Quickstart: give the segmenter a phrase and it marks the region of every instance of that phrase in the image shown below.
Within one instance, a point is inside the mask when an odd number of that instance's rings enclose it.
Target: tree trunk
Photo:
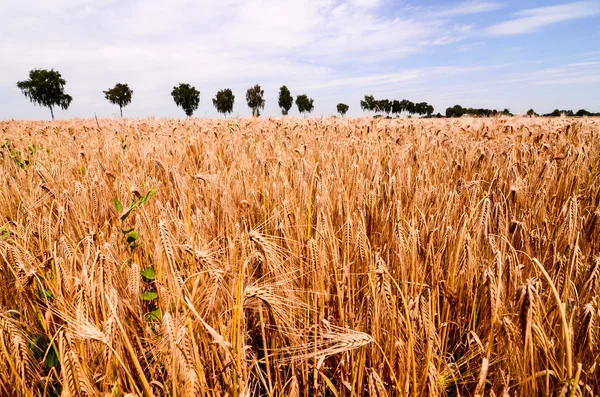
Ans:
[[[48,107],[50,108],[52,119],[54,122],[54,115],[52,106]]]
[[[123,116],[122,112],[122,108],[120,105],[120,113],[121,119]]]

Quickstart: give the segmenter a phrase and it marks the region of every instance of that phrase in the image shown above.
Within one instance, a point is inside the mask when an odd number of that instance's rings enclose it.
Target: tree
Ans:
[[[431,117],[435,110],[433,106],[429,104],[427,104],[426,111],[427,117]]]
[[[534,116],[538,116],[538,114],[533,110],[535,109],[529,109],[527,112],[527,116],[534,117]]]
[[[183,109],[187,117],[191,117],[198,107],[200,102],[200,92],[194,87],[189,84],[185,83],[180,83],[179,86],[174,86],[171,94],[174,100],[175,104]]]
[[[264,95],[264,90],[261,89],[260,85],[256,84],[255,86],[248,89],[246,94],[246,98],[248,106],[253,110],[253,115],[256,117],[260,116],[260,109],[264,109],[265,104]]]
[[[390,100],[386,99],[381,99],[383,100],[377,100],[376,103],[376,107],[379,112],[385,112],[388,116],[392,109],[392,103]]]
[[[288,88],[284,85],[280,88],[278,103],[278,104],[282,111],[282,115],[287,115],[292,106],[294,101]]]
[[[343,118],[347,112],[349,108],[349,106],[345,104],[341,103],[337,104],[337,111]]]
[[[575,114],[575,116],[591,116],[592,114],[592,113],[584,109],[579,109]]]
[[[312,98],[310,98],[305,94],[301,95],[298,95],[296,99],[296,104],[300,113],[304,114],[309,113],[314,109],[313,102],[314,102]]]
[[[52,120],[54,119],[53,107],[57,106],[66,111],[72,102],[72,97],[64,92],[64,87],[66,83],[59,72],[52,69],[50,71],[43,69],[34,69],[29,72],[29,80],[26,80],[17,82],[17,86],[28,99],[33,103],[40,106],[49,108],[51,112]]]
[[[113,88],[103,92],[107,100],[114,105],[118,105],[120,109],[120,114],[123,118],[122,108],[126,106],[131,103],[133,91],[129,88],[128,84],[117,83]]]
[[[403,104],[403,109],[407,111],[411,115],[416,113],[416,108],[414,103],[408,100],[402,100]]]
[[[360,103],[361,108],[363,111],[366,110],[370,112],[376,109],[376,102],[373,96],[371,95],[365,95],[364,100],[361,100]]]
[[[212,100],[213,104],[219,113],[223,113],[226,118],[227,113],[232,113],[235,97],[231,89],[224,89],[219,91],[218,91],[214,99]]]
[[[392,103],[392,114],[399,115],[401,114],[404,109],[403,108],[403,103],[397,100],[393,100]]]

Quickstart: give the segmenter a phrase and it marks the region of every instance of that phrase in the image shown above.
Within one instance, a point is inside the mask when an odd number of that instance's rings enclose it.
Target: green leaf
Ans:
[[[128,234],[134,230],[133,226],[132,228],[127,229],[122,231],[123,234]]]
[[[48,345],[44,334],[34,334],[29,343],[29,347],[33,354],[36,359],[39,360],[43,357]]]
[[[157,190],[155,188],[151,188],[146,194],[146,195],[140,198],[139,203],[140,206],[144,204],[157,193]]]
[[[131,243],[130,244],[134,242],[138,239],[140,235],[139,232],[135,231],[133,231],[128,235],[126,239],[127,243]]]
[[[123,214],[120,218],[121,221],[124,221],[130,214],[133,209],[133,207],[131,208]]]
[[[158,308],[154,310],[145,314],[145,320],[148,321],[161,321],[162,319],[162,313],[160,308]]]
[[[156,299],[158,298],[158,294],[154,291],[148,291],[141,295],[143,300],[147,301],[151,301]]]
[[[40,289],[40,294],[41,298],[46,299],[52,299],[54,296],[53,292],[51,290],[45,289],[41,288],[43,289]]]
[[[60,361],[57,353],[53,345],[50,347],[46,356],[46,360],[45,361],[46,365],[50,368],[57,367],[60,365]]]
[[[117,199],[115,197],[114,202],[115,206],[117,210],[117,211],[121,212],[123,211],[123,207],[121,202]]]
[[[155,280],[156,274],[155,276],[155,271],[152,267],[148,267],[140,272],[144,279],[151,281]]]

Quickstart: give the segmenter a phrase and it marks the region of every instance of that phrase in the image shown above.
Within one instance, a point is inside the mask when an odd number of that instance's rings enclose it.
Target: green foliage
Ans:
[[[425,102],[422,102],[414,104],[413,111],[412,113],[420,115],[426,115],[427,117],[431,117],[431,115],[434,111],[434,107],[430,105]]]
[[[464,108],[459,105],[455,105],[446,109],[446,117],[460,117],[464,115],[475,116],[487,117],[491,117],[499,115],[499,114],[512,115],[508,109],[505,109],[501,112],[495,109],[475,108]]]
[[[390,100],[386,99],[381,99],[383,100],[376,100],[375,103],[375,110],[379,112],[384,112],[387,114],[391,113],[392,107],[392,103]]]
[[[8,229],[9,224],[6,224],[1,227],[0,228],[0,242],[11,237],[11,233]]]
[[[314,103],[313,99],[308,97],[306,94],[301,94],[303,95],[298,95],[296,99],[296,104],[298,108],[298,111],[303,114],[310,113],[314,108],[313,102]]]
[[[343,117],[347,112],[349,108],[349,106],[345,104],[341,103],[339,103],[336,108],[338,113]]]
[[[45,359],[45,364],[50,368],[59,367],[60,361],[57,353],[53,344],[51,344],[47,336],[43,334],[35,334],[29,342],[29,347],[34,357],[38,360]]]
[[[260,85],[256,84],[255,86],[248,89],[246,94],[246,98],[248,106],[253,110],[253,115],[256,117],[260,116],[260,109],[264,109],[265,104],[264,95],[264,90],[261,89]]]
[[[600,115],[599,113],[592,113],[584,109],[579,109],[575,114],[575,116],[580,116],[578,117],[587,116],[595,116]]]
[[[162,319],[162,314],[161,309],[157,307],[157,308],[149,312],[145,313],[144,317],[147,322],[157,321],[161,321]]]
[[[527,111],[527,115],[531,117],[538,116],[538,114],[533,110],[535,109],[530,109]]]
[[[371,95],[365,95],[364,100],[360,100],[360,105],[362,110],[365,111],[365,110],[370,112],[376,109],[376,102],[373,96]]]
[[[5,140],[0,147],[1,150],[0,153],[4,154],[6,152],[9,158],[13,160],[20,168],[27,172],[27,169],[30,164],[30,160],[29,157],[25,157],[21,152],[22,151],[17,150],[9,140]],[[34,145],[27,148],[31,156],[36,153],[36,146]]]
[[[213,104],[219,113],[222,113],[226,117],[227,114],[232,112],[234,103],[235,97],[231,89],[228,88],[218,91],[214,99],[212,100]]]
[[[43,69],[34,69],[29,72],[29,80],[26,80],[17,82],[17,86],[28,99],[33,103],[40,106],[49,108],[51,112],[52,120],[54,120],[53,107],[59,107],[66,111],[72,102],[72,97],[64,92],[64,87],[66,83],[59,72],[53,69],[49,70]]]
[[[155,188],[151,188],[146,194],[146,195],[141,197],[137,200],[132,199],[131,202],[130,208],[121,215],[120,220],[125,221],[129,215],[140,207],[156,194],[157,190]],[[122,212],[123,210],[123,205],[118,199],[114,199],[114,203],[117,211]]]
[[[155,270],[151,267],[148,267],[140,272],[145,281],[154,281],[156,276],[155,274]]]
[[[148,301],[152,301],[158,299],[158,294],[154,291],[150,290],[152,291],[147,291],[142,294],[141,297],[143,300]]]
[[[189,84],[185,83],[180,83],[179,86],[175,86],[172,91],[171,94],[174,100],[175,104],[183,109],[187,117],[191,117],[198,108],[200,101],[200,92],[194,87]]]
[[[129,88],[128,84],[117,83],[114,87],[108,90],[102,92],[105,94],[105,98],[111,103],[119,106],[121,118],[123,116],[122,112],[122,108],[126,106],[131,103],[133,91]]]
[[[278,104],[282,111],[282,115],[287,115],[289,111],[293,105],[293,98],[287,86],[283,85],[280,89],[279,95]]]

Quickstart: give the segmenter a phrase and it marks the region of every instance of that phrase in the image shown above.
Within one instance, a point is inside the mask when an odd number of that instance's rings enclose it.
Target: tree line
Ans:
[[[417,115],[431,117],[434,111],[434,107],[425,102],[414,103],[411,101],[405,99],[401,100],[376,99],[371,95],[365,95],[364,100],[360,101],[361,110],[365,111],[379,113],[384,113],[389,116],[389,114],[401,115],[404,112],[410,115]]]
[[[54,121],[54,108],[68,109],[73,98],[64,92],[66,81],[57,70],[34,69],[29,72],[29,79],[17,82],[17,86],[28,99],[36,105],[49,108]],[[365,95],[364,99],[360,101],[360,106],[363,111],[373,112],[377,115],[401,115],[402,113],[427,117],[433,116],[434,107],[426,102],[415,103],[406,99],[400,100],[376,99],[371,95]],[[198,108],[200,103],[200,92],[193,86],[187,83],[181,83],[173,88],[171,95],[176,105],[182,109],[187,116],[191,117]],[[115,86],[103,92],[109,102],[118,107],[122,118],[124,108],[132,102],[133,90],[126,84],[118,82]],[[464,115],[489,117],[499,114],[513,116],[509,109],[505,110],[464,108],[458,105],[446,109],[445,117],[460,117]],[[230,88],[226,88],[217,92],[212,102],[217,111],[225,116],[232,113],[235,100],[235,96]],[[246,103],[256,118],[265,107],[264,91],[257,83],[246,91]],[[283,115],[287,115],[294,103],[294,99],[289,89],[284,85],[279,90],[278,104]],[[305,94],[296,95],[295,103],[300,113],[304,115],[313,111],[314,107],[314,100]],[[582,109],[575,113],[571,110],[556,110],[542,116],[559,116],[564,113],[568,116],[600,116],[600,113],[592,113]],[[336,107],[337,112],[343,117],[349,109],[348,104],[340,103]],[[535,110],[531,109],[526,113],[531,116],[537,116]],[[440,113],[433,117],[442,117]]]
[[[556,109],[549,113],[544,114],[541,116],[548,117],[558,117],[564,114],[569,117],[576,116],[580,117],[585,116],[600,116],[600,112],[593,113],[588,111],[584,109],[580,109],[576,112],[573,112],[573,110],[562,110]],[[528,116],[539,116],[533,109],[529,109],[527,113]]]
[[[72,97],[64,92],[66,82],[59,72],[54,70],[34,69],[29,72],[29,79],[17,82],[17,86],[28,99],[36,105],[49,108],[54,121],[54,108],[58,107],[66,111],[72,102]],[[176,105],[182,109],[187,116],[191,117],[198,108],[200,103],[200,92],[193,86],[187,83],[181,83],[173,88],[171,95]],[[132,102],[133,90],[126,84],[118,82],[115,86],[103,92],[109,102],[119,107],[121,118],[123,115],[123,108]],[[235,96],[230,88],[226,88],[217,92],[212,102],[217,111],[225,116],[232,113],[235,100]],[[258,117],[265,105],[264,92],[260,85],[256,84],[248,89],[246,93],[246,101],[254,116]],[[294,100],[289,89],[284,84],[280,89],[278,103],[283,115],[287,115],[293,105]],[[299,112],[304,115],[313,111],[314,107],[314,100],[304,93],[296,96],[295,102]],[[347,112],[348,106],[344,104],[338,104],[337,109],[342,115]]]

